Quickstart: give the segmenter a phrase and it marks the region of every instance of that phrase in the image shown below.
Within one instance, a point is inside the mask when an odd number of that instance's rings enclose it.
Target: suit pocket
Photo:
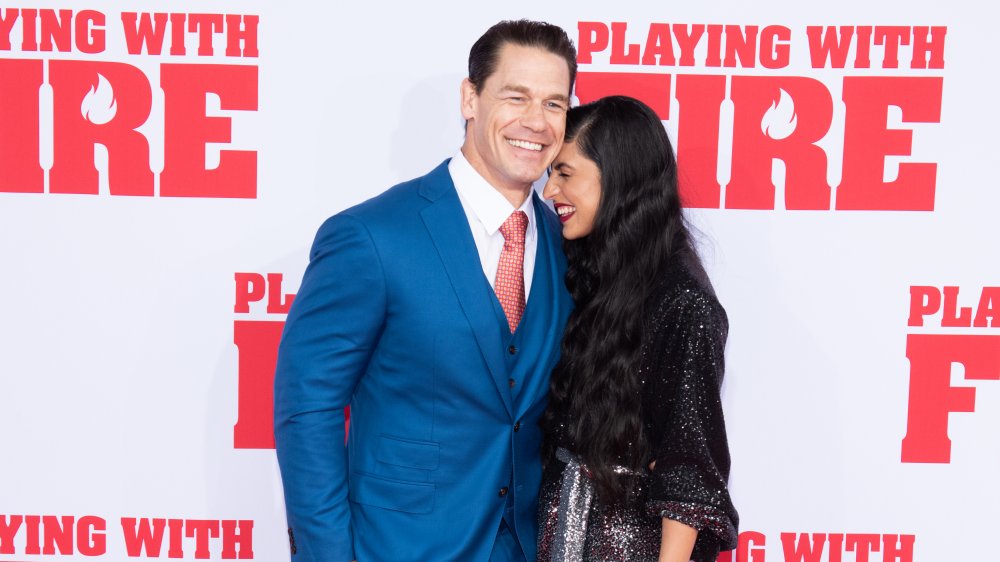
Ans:
[[[416,514],[427,514],[433,510],[434,504],[435,486],[431,484],[397,481],[360,473],[354,473],[349,490],[350,500],[356,503],[391,510]]]
[[[426,470],[436,470],[439,463],[440,448],[438,443],[403,439],[381,434],[376,452],[376,460],[379,462],[402,467]]]

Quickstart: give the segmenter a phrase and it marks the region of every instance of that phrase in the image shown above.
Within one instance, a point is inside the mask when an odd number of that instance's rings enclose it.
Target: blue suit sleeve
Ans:
[[[378,341],[385,316],[385,282],[382,268],[369,232],[359,220],[344,214],[331,217],[320,229],[312,248],[309,263],[287,319],[279,349],[275,378],[275,426],[276,448],[284,489],[289,531],[293,541],[293,560],[297,562],[346,562],[354,559],[350,510],[348,503],[348,463],[344,441],[345,425],[344,408],[349,404],[356,385],[366,371],[372,352]]]

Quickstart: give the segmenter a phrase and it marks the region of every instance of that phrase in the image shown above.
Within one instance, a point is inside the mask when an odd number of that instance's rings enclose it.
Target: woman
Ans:
[[[730,461],[719,392],[723,371],[723,353],[728,327],[727,318],[696,255],[682,215],[673,150],[660,119],[647,106],[633,99],[616,95],[573,109],[568,113],[565,145],[553,163],[544,196],[552,200],[562,222],[568,265],[566,283],[576,306],[567,324],[560,361],[553,372],[549,406],[543,417],[546,465],[540,501],[539,561],[607,561],[714,562],[720,550],[731,550],[736,544],[738,517],[726,488]]]

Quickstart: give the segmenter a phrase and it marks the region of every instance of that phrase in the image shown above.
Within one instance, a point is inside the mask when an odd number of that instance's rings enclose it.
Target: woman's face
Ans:
[[[551,166],[551,171],[543,192],[544,197],[551,200],[563,225],[562,233],[564,238],[572,240],[586,236],[592,231],[601,198],[600,172],[596,163],[584,156],[578,149],[575,141],[564,144]]]

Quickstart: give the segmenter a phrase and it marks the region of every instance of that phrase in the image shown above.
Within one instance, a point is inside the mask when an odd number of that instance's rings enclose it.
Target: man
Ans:
[[[563,30],[549,24],[523,21],[498,23],[479,39],[470,52],[469,75],[461,84],[461,110],[466,122],[466,137],[460,152],[430,172],[331,218],[319,229],[304,278],[287,320],[279,352],[275,384],[276,442],[284,486],[293,562],[534,561],[537,495],[541,473],[539,420],[571,302],[563,283],[565,268],[558,221],[530,189],[560,150],[575,69],[575,49]],[[344,447],[344,406],[351,405],[350,436]]]

